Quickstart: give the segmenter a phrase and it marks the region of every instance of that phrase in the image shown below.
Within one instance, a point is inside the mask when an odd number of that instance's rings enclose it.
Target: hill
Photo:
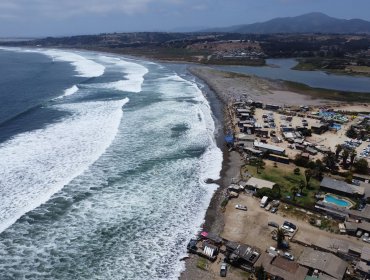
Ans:
[[[370,22],[359,19],[350,19],[350,20],[334,18],[324,14],[316,12],[293,17],[276,18],[265,22],[220,28],[208,29],[207,32],[227,32],[247,34],[247,33],[256,34],[288,33],[338,33],[342,34],[363,33],[370,33]]]

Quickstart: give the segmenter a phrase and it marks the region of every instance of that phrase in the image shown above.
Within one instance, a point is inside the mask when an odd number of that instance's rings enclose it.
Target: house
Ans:
[[[246,182],[246,186],[247,188],[256,190],[258,189],[265,188],[272,189],[275,184],[276,183],[265,180],[254,177],[252,177]]]
[[[250,246],[245,244],[229,241],[225,242],[226,251],[225,256],[226,261],[233,265],[241,268],[248,271],[252,271],[252,269],[261,254],[261,252],[258,248]]]
[[[309,147],[307,147],[306,150],[310,155],[317,155],[317,153],[318,153],[316,149]]]
[[[311,126],[311,129],[313,133],[318,134],[319,134],[319,135],[324,133],[329,130],[329,124],[325,123],[323,124],[322,124],[315,126]]]
[[[301,265],[309,269],[312,274],[316,269],[319,275],[328,276],[334,279],[341,280],[344,276],[348,266],[348,263],[331,253],[323,252],[309,248],[305,248],[303,252],[299,258],[297,262]]]
[[[368,204],[367,203],[363,210],[358,211],[360,210],[348,210],[348,214],[351,219],[353,219],[357,220],[370,222],[370,205]]]
[[[280,108],[280,106],[278,105],[270,104],[266,104],[265,107],[266,110],[279,110]]]
[[[349,196],[363,196],[364,194],[364,188],[362,187],[349,184],[343,181],[338,180],[327,177],[324,177],[320,184],[320,188],[321,190],[340,195]]]
[[[281,147],[276,146],[268,144],[265,144],[258,141],[254,141],[254,146],[255,148],[264,152],[272,153],[275,154],[280,155],[284,155],[285,153],[285,149]]]
[[[287,164],[291,163],[290,162],[290,161],[289,157],[284,156],[280,155],[270,154],[268,157],[268,159],[273,161],[282,163]]]
[[[278,279],[291,280],[304,280],[308,272],[308,268],[306,268],[298,264],[297,262],[291,261],[280,256],[272,256],[267,253],[263,253],[256,263],[255,267],[263,266],[264,269],[270,277],[278,277]]]

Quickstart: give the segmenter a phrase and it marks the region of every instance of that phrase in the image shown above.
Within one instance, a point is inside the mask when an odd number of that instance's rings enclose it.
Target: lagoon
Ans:
[[[322,71],[303,71],[291,69],[298,63],[296,59],[289,58],[291,59],[266,59],[267,66],[215,66],[216,69],[232,72],[246,74],[250,74],[265,78],[282,80],[302,83],[315,88],[320,88],[343,91],[360,92],[366,92],[370,94],[370,77],[351,76],[334,74],[329,74]]]

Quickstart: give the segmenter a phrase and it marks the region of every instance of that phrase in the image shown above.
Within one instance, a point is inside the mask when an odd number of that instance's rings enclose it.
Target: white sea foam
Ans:
[[[40,49],[38,48],[32,49],[16,48],[0,47],[0,49],[10,51],[20,52],[39,53],[46,55],[50,57],[56,61],[61,61],[68,62],[76,68],[74,69],[78,72],[78,76],[87,78],[98,77],[104,74],[105,68],[103,65],[96,62],[86,57],[81,55],[77,52],[52,49]]]
[[[129,99],[117,101],[91,102],[52,106],[60,110],[69,111],[72,115],[61,121],[42,129],[20,134],[14,138],[0,145],[0,195],[1,199],[0,212],[0,232],[8,227],[24,214],[45,202],[65,185],[85,170],[101,156],[114,139],[122,116],[122,107]]]
[[[105,68],[103,65],[96,62],[74,52],[70,52],[59,50],[50,49],[46,50],[38,50],[40,52],[47,55],[57,61],[65,61],[71,63],[79,74],[78,76],[91,78],[100,76],[104,74]]]
[[[127,58],[126,60],[105,56],[100,56],[100,60],[106,63],[112,64],[120,71],[124,73],[124,80],[115,81],[115,82],[96,84],[97,88],[98,87],[117,90],[121,91],[139,93],[142,89],[142,85],[144,81],[144,77],[148,72],[148,68],[138,63],[130,62]]]
[[[79,89],[77,85],[73,85],[73,86],[65,90],[63,95],[60,96],[54,99],[61,99],[68,96],[75,94],[77,92],[78,92]]]

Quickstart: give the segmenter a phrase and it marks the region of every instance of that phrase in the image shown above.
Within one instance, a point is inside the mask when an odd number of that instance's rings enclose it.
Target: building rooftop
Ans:
[[[334,179],[328,177],[324,177],[320,184],[320,187],[324,187],[325,188],[330,189],[344,193],[350,194],[351,195],[356,194],[363,195],[364,193],[364,188],[346,183],[346,182]]]
[[[305,248],[302,254],[298,260],[298,263],[304,266],[309,268],[316,269],[336,279],[342,279],[345,273],[348,266],[348,263],[344,261],[338,257],[333,254],[319,251],[315,250],[311,248]]]
[[[285,150],[284,148],[268,144],[265,144],[258,141],[255,141],[254,144],[255,147],[269,150],[274,151],[281,152],[282,154]]]
[[[263,266],[266,272],[272,275],[280,277],[286,280],[304,280],[308,272],[308,269],[304,267],[299,265],[297,262],[291,261],[279,256],[275,257],[272,256],[267,253],[263,253],[255,265],[256,266]]]
[[[370,248],[366,246],[365,245],[362,249],[361,256],[361,260],[368,262],[370,262]]]
[[[265,188],[272,189],[275,184],[274,182],[269,181],[261,179],[255,177],[251,177],[247,182],[247,186],[251,186],[258,189]]]

